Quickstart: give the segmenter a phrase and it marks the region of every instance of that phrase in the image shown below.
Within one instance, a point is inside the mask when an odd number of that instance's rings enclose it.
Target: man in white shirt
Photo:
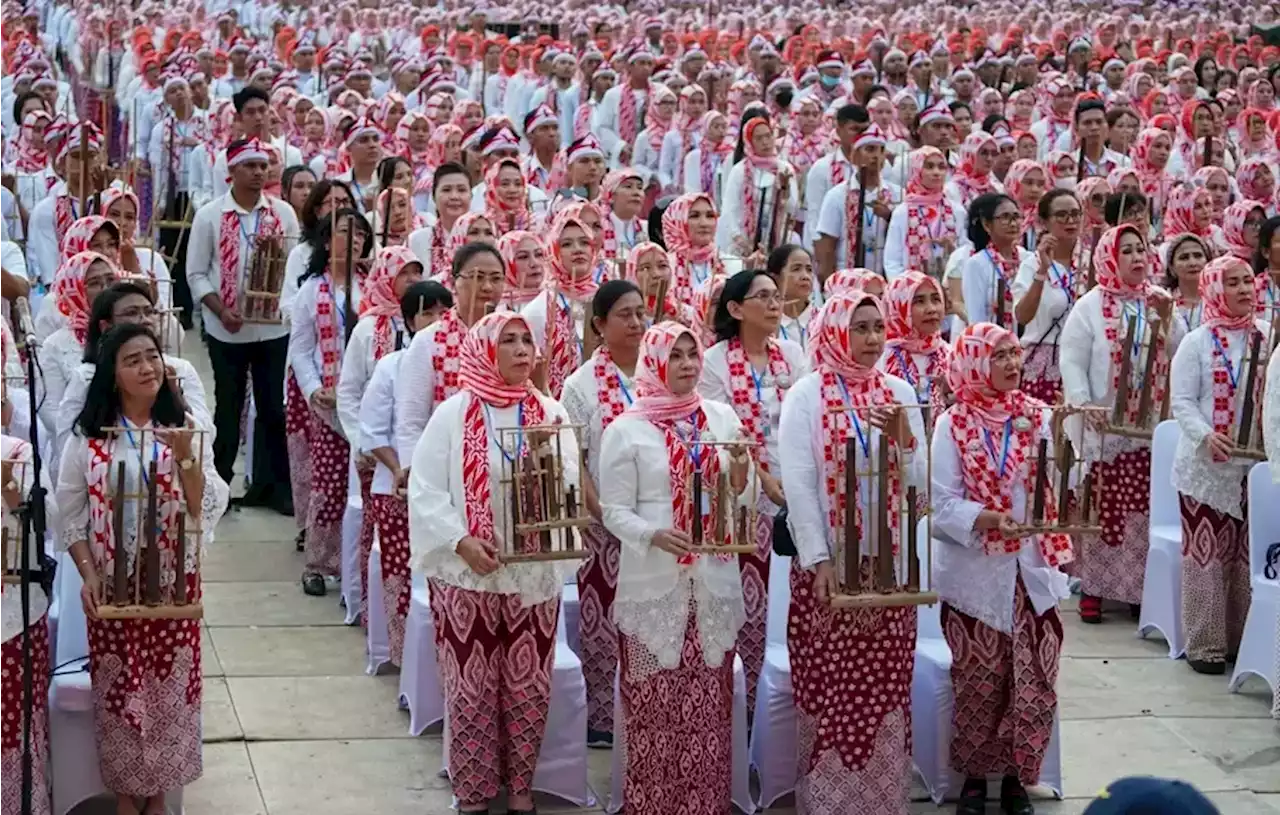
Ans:
[[[288,516],[293,513],[283,407],[284,377],[289,328],[285,323],[245,323],[242,312],[248,275],[259,240],[273,238],[281,242],[281,257],[286,257],[298,240],[299,226],[291,206],[262,192],[267,176],[267,152],[257,139],[234,141],[227,149],[227,166],[232,178],[230,190],[201,208],[194,217],[187,261],[187,274],[192,296],[201,303],[206,340],[215,381],[214,446],[215,465],[221,477],[230,482],[240,442],[240,418],[246,395],[246,378],[252,370],[256,419],[251,487],[245,498],[246,505],[267,505]]]
[[[649,93],[649,80],[654,67],[654,57],[642,47],[632,49],[628,55],[628,74],[625,81],[607,91],[602,99],[593,129],[600,141],[606,155],[614,155],[614,150],[620,141],[632,146],[637,135],[644,128],[645,108]],[[624,116],[622,106],[623,94],[628,94],[630,99],[628,115]]]
[[[286,137],[271,138],[267,130],[267,117],[269,105],[269,95],[264,91],[251,86],[236,93],[232,98],[236,113],[236,121],[245,139],[256,139],[268,144],[284,157],[284,167],[303,163],[300,151],[287,143]],[[210,186],[206,184],[200,204],[228,193],[227,150],[221,150],[216,156],[210,178]]]
[[[809,170],[806,181],[805,193],[806,211],[802,240],[805,246],[812,249],[817,236],[817,227],[824,196],[834,186],[852,177],[856,172],[852,161],[854,140],[870,127],[870,115],[860,104],[847,104],[838,109],[836,116],[837,149],[819,158]]]

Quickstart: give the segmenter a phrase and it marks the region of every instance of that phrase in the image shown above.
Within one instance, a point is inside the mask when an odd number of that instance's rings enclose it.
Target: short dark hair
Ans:
[[[107,330],[114,326],[114,306],[121,300],[130,295],[141,295],[154,305],[154,299],[149,288],[130,281],[116,282],[104,290],[96,297],[91,306],[84,351],[83,362],[96,364],[98,348],[101,338],[105,331],[99,327],[103,321],[109,324]]]
[[[730,313],[727,306],[730,302],[743,304],[756,278],[765,277],[776,284],[774,276],[765,270],[757,269],[749,269],[737,273],[725,281],[715,307],[713,324],[717,341],[727,341],[739,335],[741,322]]]
[[[1066,196],[1073,197],[1079,204],[1079,199],[1075,192],[1069,189],[1057,188],[1053,188],[1048,191],[1042,196],[1037,205],[1037,214],[1042,221],[1048,221],[1052,213],[1051,207],[1053,202],[1059,198]]]
[[[615,279],[607,281],[599,286],[592,300],[591,318],[586,322],[592,331],[596,331],[594,324],[594,319],[606,320],[613,306],[625,295],[633,292],[642,296],[643,294],[635,282],[628,280]]]
[[[120,415],[120,394],[116,386],[117,357],[124,344],[140,336],[149,338],[159,353],[162,346],[155,334],[146,325],[127,323],[111,327],[100,339],[97,365],[87,390],[85,403],[76,421],[76,426],[84,438],[105,439],[109,435],[103,428],[118,424]],[[156,426],[181,427],[185,422],[185,415],[174,388],[166,374],[151,409],[151,419]]]
[[[1148,200],[1142,192],[1127,193],[1114,192],[1108,196],[1104,208],[1104,218],[1109,226],[1117,226],[1126,214],[1148,209]],[[1120,210],[1122,200],[1124,204],[1124,212]]]
[[[1177,290],[1178,282],[1174,267],[1173,260],[1182,244],[1188,242],[1197,243],[1205,254],[1207,260],[1211,258],[1213,254],[1205,240],[1193,234],[1185,233],[1175,236],[1171,239],[1164,273],[1163,286],[1172,292]]]
[[[971,106],[967,103],[963,101],[956,100],[948,103],[948,108],[953,115],[958,110],[962,108],[969,112],[971,118],[973,114]]]
[[[330,243],[334,226],[341,221],[349,219],[356,229],[364,235],[365,239],[360,259],[368,258],[371,254],[374,241],[372,228],[367,219],[357,210],[350,208],[341,208],[336,211],[334,218],[321,220],[316,231],[316,239],[313,245],[313,250],[306,269],[299,278],[299,285],[312,277],[322,276],[330,264]]]
[[[992,220],[1000,204],[1007,201],[1018,207],[1017,202],[1010,196],[1003,193],[989,192],[978,196],[970,205],[967,214],[967,234],[976,251],[981,251],[989,245],[991,238],[983,222]]]
[[[1270,264],[1270,247],[1275,235],[1280,228],[1280,216],[1273,216],[1264,220],[1259,233],[1259,241],[1254,253],[1253,264],[1255,275],[1266,274]]]
[[[13,103],[12,111],[13,119],[19,127],[23,124],[22,119],[22,109],[25,105],[27,101],[34,99],[39,101],[42,108],[48,112],[48,104],[42,95],[35,91],[29,91],[18,96]]]
[[[841,125],[849,123],[862,124],[869,123],[870,119],[869,113],[863,105],[855,103],[851,103],[841,106],[836,113],[836,119],[837,125]]]
[[[442,179],[450,175],[461,175],[467,178],[470,185],[470,174],[463,165],[453,162],[449,162],[441,165],[435,169],[432,179],[432,196],[434,197],[442,181]]]
[[[304,242],[314,245],[319,222],[316,213],[333,187],[339,187],[347,194],[351,208],[355,206],[356,200],[348,185],[341,180],[325,178],[317,181],[302,208],[301,221],[301,226]]]
[[[232,97],[232,103],[237,114],[242,113],[247,104],[251,101],[257,99],[262,101],[269,106],[270,104],[270,97],[266,92],[254,86],[249,85],[236,92]]]
[[[461,247],[454,255],[451,270],[451,277],[455,279],[460,275],[464,267],[472,260],[481,254],[488,253],[498,260],[503,269],[506,270],[506,262],[499,250],[492,244],[480,242],[470,242]]]
[[[1074,115],[1074,120],[1077,124],[1083,114],[1093,110],[1102,111],[1105,116],[1106,110],[1105,104],[1099,99],[1090,97],[1082,99],[1077,103]]]
[[[1003,115],[994,113],[986,116],[981,123],[981,129],[989,134],[993,134],[997,127],[1002,124],[1009,128],[1008,120]]]
[[[454,300],[452,293],[444,286],[436,281],[428,280],[421,280],[410,285],[405,291],[400,301],[401,313],[407,327],[411,326],[414,320],[422,311],[441,305],[447,308],[453,308]]]

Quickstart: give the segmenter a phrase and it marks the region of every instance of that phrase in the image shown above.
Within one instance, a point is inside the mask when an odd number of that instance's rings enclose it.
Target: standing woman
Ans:
[[[1016,324],[1023,326],[1020,342],[1023,349],[1020,388],[1027,395],[1049,404],[1058,404],[1062,389],[1059,355],[1059,338],[1069,312],[1079,296],[1088,290],[1088,270],[1077,267],[1081,225],[1084,219],[1084,210],[1076,194],[1068,190],[1054,189],[1042,196],[1038,209],[1041,230],[1035,253],[1024,251],[1013,286]],[[1012,331],[1014,324],[1009,323],[1004,326]]]
[[[515,230],[504,234],[497,240],[497,247],[503,258],[506,271],[503,304],[509,311],[519,311],[535,299],[541,291],[548,264],[546,248],[541,238],[532,231]]]
[[[728,473],[735,508],[747,483],[749,457],[701,443],[739,439],[743,428],[729,407],[703,398],[696,390],[702,366],[702,349],[692,329],[665,321],[646,331],[636,372],[636,401],[604,431],[600,461],[600,497],[605,527],[621,541],[621,561],[613,617],[620,635],[620,697],[627,741],[624,792],[628,814],[655,815],[677,811],[694,815],[717,815],[730,810],[734,649],[745,616],[739,567],[732,557],[691,554],[694,512],[701,513],[701,528],[711,531],[719,497],[715,489],[704,489],[702,506],[695,506],[689,487],[696,468],[704,485],[717,485],[720,473]]]
[[[769,252],[772,246],[791,240],[790,230],[785,228],[797,214],[799,198],[795,172],[791,165],[779,159],[773,127],[768,118],[762,116],[749,120],[743,129],[744,158],[728,170],[724,186],[723,199],[724,210],[717,229],[716,242],[721,251],[746,258],[757,252]],[[775,227],[771,222],[774,212],[779,212],[780,234],[771,234]]]
[[[778,431],[784,397],[788,389],[808,371],[803,346],[777,336],[783,309],[782,295],[774,278],[762,270],[747,270],[727,279],[716,307],[714,321],[717,342],[706,353],[698,390],[704,398],[731,406],[743,426],[743,435],[756,446],[750,451],[763,492],[758,501],[760,512],[754,533],[757,552],[739,555],[747,619],[737,641],[746,671],[748,710],[753,712],[757,682],[765,656],[769,569],[774,515],[786,504],[780,479]]]
[[[962,229],[959,212],[945,196],[943,191],[948,169],[946,156],[935,147],[923,147],[908,154],[908,177],[904,201],[895,207],[890,220],[885,246],[884,263],[885,276],[890,280],[899,276],[909,269],[927,271],[936,259],[944,262],[958,246]]]
[[[1170,337],[1171,352],[1175,352],[1182,339],[1200,326],[1203,314],[1203,306],[1200,294],[1200,275],[1208,262],[1211,253],[1205,241],[1193,234],[1174,235],[1164,246],[1164,285],[1174,298],[1174,322]],[[1264,298],[1270,293],[1264,290]]]
[[[199,437],[190,432],[175,385],[167,377],[158,340],[146,325],[128,324],[113,328],[103,337],[96,368],[77,430],[63,450],[57,489],[60,547],[69,550],[83,581],[81,597],[88,623],[90,667],[94,688],[94,720],[103,785],[117,796],[117,812],[123,815],[163,815],[164,797],[199,778],[202,773],[200,624],[198,620],[99,620],[97,607],[114,601],[110,588],[116,556],[136,561],[141,552],[141,522],[126,523],[126,540],[113,540],[111,519],[116,468],[124,463],[127,484],[140,484],[153,461],[157,469],[155,488],[165,509],[157,536],[164,557],[173,559],[180,499],[187,505],[186,530],[203,529],[202,539],[187,543],[185,568],[188,598],[198,603],[202,587],[195,569],[199,552],[211,539],[216,524],[228,505],[229,487],[217,475],[212,448],[212,427]],[[143,438],[106,432],[104,428],[124,425],[152,431]],[[165,585],[165,600],[172,600],[172,585]]]
[[[1225,212],[1218,247],[1221,253],[1235,257],[1248,263],[1252,263],[1259,244],[1259,239],[1262,226],[1266,219],[1265,207],[1261,203],[1254,201],[1239,201],[1228,206]]]
[[[676,262],[672,272],[671,291],[678,303],[693,304],[696,295],[708,288],[713,279],[724,275],[725,269],[716,246],[718,214],[710,196],[706,194],[690,193],[679,197],[668,206],[661,216],[662,241]]]
[[[512,158],[495,162],[485,173],[484,215],[492,224],[498,236],[514,230],[527,230],[534,227],[534,220],[529,207],[529,199],[526,180],[518,162]]]
[[[846,438],[857,438],[866,460],[876,460],[884,443],[899,467],[891,500],[898,506],[908,485],[926,488],[927,457],[921,446],[926,438],[919,411],[900,408],[917,402],[912,386],[875,368],[885,344],[885,312],[878,298],[856,291],[829,298],[818,315],[809,347],[818,368],[801,379],[788,393],[780,426],[780,448],[789,452],[782,462],[782,481],[797,555],[793,558],[788,639],[799,730],[797,809],[817,815],[863,812],[894,815],[906,814],[910,779],[910,695],[917,622],[914,607],[835,610],[829,604],[838,587],[833,552],[845,542],[834,537],[845,516],[845,500],[839,492]],[[866,583],[876,565],[865,523],[861,572]],[[860,516],[872,518],[871,496],[865,490],[857,497]]]
[[[583,479],[584,499],[593,521],[583,533],[583,541],[591,553],[578,570],[581,654],[587,690],[588,744],[594,746],[612,745],[614,731],[614,684],[618,659],[618,636],[611,616],[617,585],[621,543],[604,526],[600,498],[600,474],[601,439],[611,423],[634,403],[636,366],[646,326],[646,310],[640,289],[631,281],[619,280],[605,282],[593,296],[591,328],[603,341],[593,356],[566,380],[561,400],[572,422],[586,427],[586,459],[589,477]]]
[[[967,235],[973,246],[973,254],[966,260],[962,269],[962,289],[964,306],[969,324],[991,322],[1011,329],[1014,324],[1015,299],[1014,290],[1018,271],[1028,251],[1019,245],[1023,219],[1015,199],[1003,193],[989,193],[977,197],[967,212]]]
[[[1183,339],[1173,362],[1171,380],[1173,414],[1181,430],[1172,473],[1172,484],[1178,493],[1182,526],[1182,604],[1188,664],[1196,673],[1222,675],[1238,651],[1251,596],[1248,535],[1248,514],[1245,481],[1251,461],[1232,457],[1238,420],[1246,389],[1240,377],[1255,341],[1267,349],[1267,323],[1255,321],[1253,273],[1246,263],[1230,256],[1211,261],[1198,276],[1204,312],[1202,324]],[[1252,399],[1260,399],[1263,382],[1259,378]]]
[[[411,568],[427,576],[450,727],[449,773],[461,812],[487,812],[490,800],[507,789],[507,811],[513,815],[533,815],[532,781],[547,721],[560,597],[569,561],[504,564],[498,560],[498,538],[508,536],[512,518],[507,492],[499,484],[504,466],[516,466],[542,438],[516,441],[498,431],[570,421],[561,404],[537,392],[530,379],[535,363],[535,342],[523,317],[507,312],[483,316],[468,333],[460,349],[459,392],[438,406],[414,450],[408,483]],[[579,488],[578,453],[574,433],[563,429],[554,441],[563,451],[565,487]]]
[[[337,388],[348,338],[354,330],[360,306],[361,286],[359,268],[349,269],[345,265],[349,246],[352,259],[362,260],[370,255],[373,239],[367,219],[354,209],[338,210],[335,221],[320,224],[316,245],[294,305],[289,342],[289,363],[296,376],[300,391],[310,408],[309,437],[312,461],[311,499],[308,514],[305,546],[306,558],[302,579],[304,593],[322,597],[326,592],[325,578],[339,576],[342,534],[341,523],[347,501],[348,469],[351,439],[345,435],[337,410]]]
[[[1130,152],[1132,161],[1130,169],[1140,182],[1142,192],[1150,203],[1152,225],[1158,228],[1163,215],[1168,189],[1172,181],[1166,170],[1173,148],[1172,138],[1168,132],[1156,127],[1148,127],[1140,132]]]
[[[592,230],[569,211],[562,211],[554,220],[548,232],[550,266],[544,280],[544,296],[535,297],[522,311],[537,342],[546,365],[546,385],[550,394],[558,397],[566,379],[582,364],[582,340],[587,313],[598,286],[592,277],[596,251]]]
[[[1025,786],[1037,783],[1053,731],[1057,705],[1056,683],[1063,633],[1057,602],[1069,596],[1066,576],[1058,568],[1074,559],[1070,537],[1060,533],[1022,536],[1018,527],[1028,521],[1036,490],[1035,447],[1050,435],[1044,404],[1019,390],[1021,352],[1015,333],[987,322],[969,326],[955,342],[949,375],[956,402],[939,420],[932,442],[932,473],[937,591],[942,599],[941,624],[953,657],[951,676],[955,695],[950,752],[952,770],[965,776],[957,815],[981,815],[985,810],[988,776],[1001,775],[1001,811],[1013,815],[1030,815],[1033,811]],[[1055,503],[1051,487],[1041,496],[1051,517]]]
[[[931,406],[930,419],[935,422],[947,405],[950,389],[946,378],[952,350],[940,334],[946,310],[941,284],[934,278],[917,271],[909,271],[890,282],[883,298],[887,311],[885,352],[877,366],[881,371],[908,383],[915,392],[918,404]]]
[[[5,815],[17,815],[21,808],[23,735],[21,705],[24,683],[23,640],[28,638],[31,657],[33,698],[30,740],[33,785],[31,797],[33,815],[50,815],[48,691],[51,672],[49,623],[46,614],[50,603],[42,587],[33,583],[30,588],[30,625],[24,630],[22,626],[20,584],[5,582],[3,586],[3,620],[0,685],[5,708],[0,739],[0,765],[3,769],[3,811]],[[19,552],[22,530],[18,507],[29,495],[33,486],[32,448],[27,441],[6,434],[0,436],[0,456],[4,461],[2,490],[4,531],[16,557]],[[44,511],[49,519],[60,518],[48,468],[42,471],[42,484],[46,490]],[[9,428],[13,410],[8,400],[9,386],[0,385],[0,425]],[[33,537],[31,563],[36,566],[43,544],[37,546]],[[10,549],[6,549],[5,558],[10,557]]]
[[[1128,323],[1134,319],[1156,354],[1150,404],[1162,405],[1168,377],[1167,326],[1172,316],[1172,298],[1149,279],[1149,256],[1145,237],[1133,225],[1122,225],[1105,232],[1093,254],[1097,286],[1079,299],[1067,317],[1060,344],[1060,366],[1066,405],[1101,407],[1113,411],[1123,355],[1130,354],[1134,381],[1130,383],[1128,403],[1122,408],[1124,426],[1135,426],[1147,418],[1138,415],[1146,355],[1124,347]],[[1111,437],[1102,451],[1092,455],[1100,497],[1102,533],[1082,537],[1080,576],[1083,582],[1079,613],[1085,623],[1101,623],[1103,598],[1129,603],[1132,616],[1139,612],[1148,546],[1150,469],[1150,441]],[[1083,450],[1097,447],[1096,435],[1087,429]]]

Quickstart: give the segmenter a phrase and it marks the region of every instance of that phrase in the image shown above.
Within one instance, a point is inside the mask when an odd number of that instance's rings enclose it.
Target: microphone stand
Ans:
[[[46,491],[41,480],[42,466],[39,443],[39,421],[34,416],[34,403],[29,433],[32,456],[32,486],[26,498],[19,506],[17,511],[22,525],[20,540],[20,597],[23,625],[21,654],[23,677],[21,708],[22,736],[21,751],[21,815],[33,815],[33,757],[32,732],[34,700],[33,663],[30,634],[31,584],[38,581],[48,596],[53,572],[44,566],[43,549],[47,526],[45,511]],[[35,356],[35,342],[30,334],[23,338],[27,348],[26,361],[27,377],[31,393],[35,394],[36,373]],[[33,538],[42,547],[38,568],[32,568],[31,545]]]

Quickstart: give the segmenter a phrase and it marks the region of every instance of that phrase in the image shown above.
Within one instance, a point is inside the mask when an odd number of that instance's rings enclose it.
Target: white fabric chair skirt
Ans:
[[[105,788],[101,776],[94,724],[92,685],[88,667],[87,623],[80,598],[82,580],[69,553],[60,554],[54,590],[59,612],[59,634],[53,657],[55,666],[65,666],[52,678],[49,695],[50,765],[54,815],[67,815],[87,800],[114,804],[114,795]],[[181,813],[183,796],[179,790],[166,795],[166,807],[170,813]]]
[[[1169,658],[1178,659],[1185,653],[1185,640],[1182,617],[1182,533],[1178,494],[1170,482],[1180,433],[1176,421],[1166,420],[1157,426],[1152,440],[1149,517],[1149,548],[1146,565],[1138,633],[1143,638],[1152,631],[1159,631],[1169,645]]]
[[[750,762],[756,771],[759,784],[759,807],[767,808],[784,796],[794,791],[797,777],[798,734],[787,642],[787,628],[789,608],[791,558],[771,553],[766,628],[766,653],[757,686],[755,708],[750,737]]]
[[[532,782],[533,791],[549,794],[580,807],[593,806],[596,801],[588,784],[586,687],[581,662],[567,643],[564,607],[562,600],[552,672],[551,693],[546,728]],[[444,716],[442,775],[447,777],[449,764],[449,722],[446,706]]]
[[[419,736],[429,727],[443,720],[445,715],[443,689],[440,681],[434,631],[434,623],[431,615],[429,588],[421,574],[414,571],[412,578],[411,602],[406,624],[399,688],[400,704],[410,712],[410,735]]]
[[[1248,479],[1250,570],[1252,597],[1234,671],[1230,680],[1229,691],[1237,692],[1248,675],[1257,675],[1267,682],[1273,694],[1280,694],[1280,579],[1269,579],[1264,575],[1265,557],[1268,546],[1280,539],[1280,488],[1273,480],[1269,463],[1263,462],[1252,467]]]
[[[368,617],[366,621],[367,651],[367,674],[376,675],[382,666],[390,662],[390,655],[388,625],[385,608],[380,561],[380,542],[376,531],[367,564],[368,576]]]
[[[345,625],[357,625],[362,595],[360,575],[359,535],[363,519],[363,511],[359,480],[352,460],[349,464],[348,497],[342,520],[341,565],[341,601],[345,609]]]
[[[950,748],[954,699],[950,675],[952,654],[943,636],[940,620],[941,605],[918,607],[918,627],[911,695],[913,759],[916,771],[932,800],[939,805],[950,795],[958,793],[965,780],[950,768]],[[1059,720],[1055,715],[1054,728],[1041,770],[1039,784],[1050,789],[1059,800],[1063,795]]]
[[[739,811],[753,814],[756,810],[756,803],[750,790],[750,761],[748,751],[748,727],[746,711],[746,688],[745,671],[741,658],[735,653],[733,671],[734,695],[732,713],[732,756],[731,802]],[[614,705],[615,715],[614,740],[611,759],[611,786],[608,804],[605,811],[614,815],[625,809],[624,788],[626,745],[626,732],[618,678],[615,673]]]

